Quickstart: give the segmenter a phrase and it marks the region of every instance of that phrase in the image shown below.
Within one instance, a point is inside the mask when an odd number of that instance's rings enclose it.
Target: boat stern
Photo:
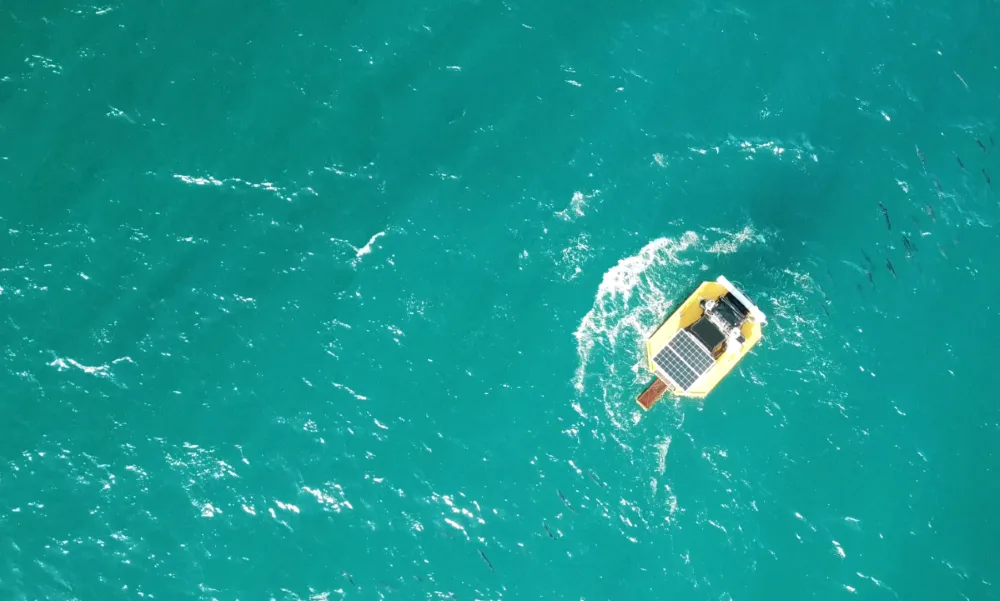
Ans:
[[[724,276],[719,276],[716,281],[735,297],[738,301],[742,303],[750,313],[758,324],[763,325],[767,323],[766,315],[759,309],[755,303],[751,300],[735,285]]]

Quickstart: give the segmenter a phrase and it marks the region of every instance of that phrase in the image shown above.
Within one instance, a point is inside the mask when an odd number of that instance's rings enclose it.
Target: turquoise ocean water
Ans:
[[[0,600],[566,599],[570,600],[999,599],[1000,414],[995,349],[1000,329],[1000,178],[1000,73],[1000,4],[846,0],[840,3],[742,2],[282,2],[67,2],[3,0],[0,10],[0,327],[4,348],[0,378]],[[721,274],[740,283],[770,317],[765,340],[705,402],[664,402],[643,415],[633,400],[649,380],[640,367],[643,338],[701,281]]]

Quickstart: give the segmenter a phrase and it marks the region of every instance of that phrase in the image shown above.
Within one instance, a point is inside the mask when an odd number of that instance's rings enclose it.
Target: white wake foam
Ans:
[[[699,242],[699,236],[688,230],[679,239],[659,238],[644,246],[637,255],[625,258],[604,274],[592,308],[584,317],[575,333],[580,362],[577,369],[574,384],[578,392],[584,393],[586,375],[596,346],[614,352],[620,339],[630,344],[640,341],[657,319],[661,319],[674,301],[671,294],[675,287],[669,279],[670,266],[693,263],[689,260],[685,261],[678,255]],[[642,354],[640,344],[633,344],[636,355]],[[606,367],[613,371],[615,366],[605,361]]]

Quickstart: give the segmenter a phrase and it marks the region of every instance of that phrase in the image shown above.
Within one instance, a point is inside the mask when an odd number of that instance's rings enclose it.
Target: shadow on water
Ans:
[[[807,168],[787,168],[768,174],[746,195],[738,211],[742,221],[751,223],[755,232],[764,238],[766,243],[743,245],[738,252],[705,257],[705,264],[709,273],[727,274],[729,278],[743,280],[748,286],[762,292],[761,285],[769,281],[776,286],[775,276],[789,269],[796,270],[818,248],[843,245],[843,232],[853,226],[858,210],[837,199],[850,198],[855,192],[850,181],[844,179],[844,165],[838,161],[832,161],[824,165],[811,165]]]

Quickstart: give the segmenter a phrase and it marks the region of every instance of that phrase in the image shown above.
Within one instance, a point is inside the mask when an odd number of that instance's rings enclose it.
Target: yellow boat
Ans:
[[[636,400],[643,409],[648,410],[668,391],[676,397],[705,398],[762,337],[762,328],[766,323],[766,317],[749,298],[725,277],[721,276],[715,281],[704,281],[646,341],[646,362],[655,379]]]

